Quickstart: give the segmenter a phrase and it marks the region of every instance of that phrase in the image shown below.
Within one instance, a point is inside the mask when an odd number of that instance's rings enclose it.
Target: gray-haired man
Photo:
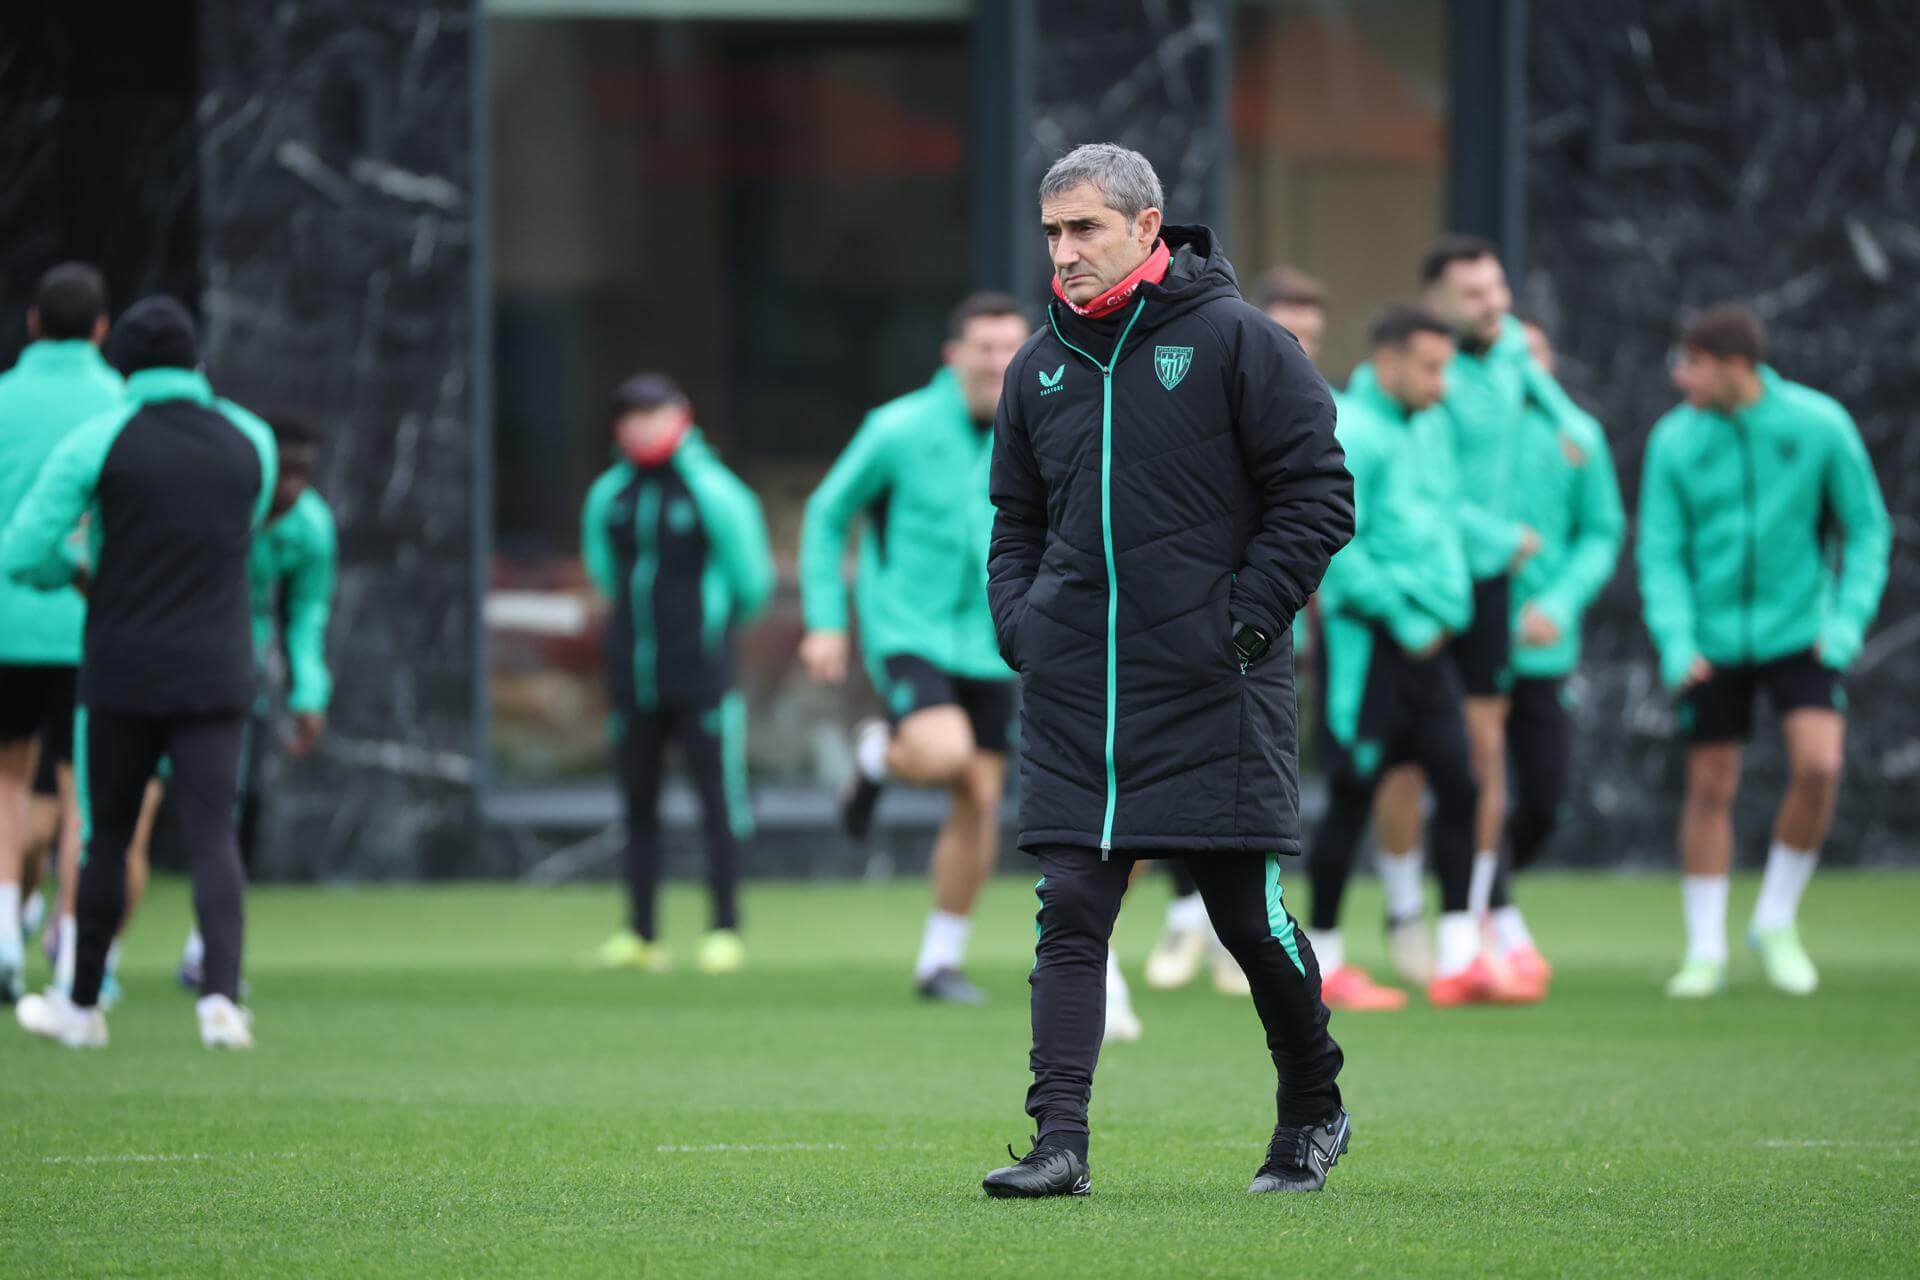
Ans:
[[[1251,1190],[1316,1190],[1347,1143],[1349,1126],[1336,1082],[1342,1052],[1329,1035],[1314,954],[1282,902],[1279,855],[1300,853],[1290,623],[1353,528],[1352,486],[1337,443],[1331,394],[1291,336],[1240,297],[1233,272],[1206,227],[1162,226],[1160,185],[1145,157],[1113,145],[1082,146],[1054,165],[1040,187],[1040,211],[1056,277],[1047,325],[1014,357],[998,410],[990,489],[997,510],[989,566],[989,596],[1002,654],[1021,674],[1024,702],[1019,844],[1040,862],[1038,936],[1032,977],[1033,1083],[1026,1104],[1039,1132],[1031,1154],[985,1179],[989,1195],[1026,1197],[1087,1193],[1087,1103],[1103,1031],[1104,973],[1110,933],[1135,859],[1186,857],[1218,935],[1247,974],[1279,1079],[1279,1123]]]

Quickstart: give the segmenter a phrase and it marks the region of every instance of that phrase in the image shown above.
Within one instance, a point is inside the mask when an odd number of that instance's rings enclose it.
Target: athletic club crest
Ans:
[[[1155,371],[1164,388],[1171,391],[1182,381],[1190,368],[1194,349],[1188,346],[1156,346],[1154,350]]]

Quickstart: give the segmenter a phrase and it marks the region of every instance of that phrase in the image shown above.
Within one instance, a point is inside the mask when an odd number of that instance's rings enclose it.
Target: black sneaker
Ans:
[[[1084,1196],[1090,1193],[1091,1185],[1089,1168],[1073,1151],[1054,1145],[1036,1145],[1028,1155],[1017,1159],[1015,1164],[995,1170],[984,1179],[982,1185],[989,1196],[995,1198],[1038,1198],[1063,1195]],[[1008,1146],[1009,1157],[1014,1157],[1013,1149]]]
[[[1267,1158],[1248,1189],[1252,1193],[1317,1191],[1323,1187],[1328,1173],[1349,1146],[1351,1125],[1348,1113],[1343,1109],[1322,1123],[1304,1128],[1283,1125],[1276,1127],[1268,1149]]]
[[[871,831],[875,809],[882,790],[882,784],[869,779],[857,771],[843,788],[839,797],[839,812],[842,826],[848,836],[857,844],[865,844]]]
[[[957,968],[945,967],[935,971],[917,985],[916,990],[922,998],[933,1001],[972,1005],[984,1005],[987,1001],[987,995],[976,986]]]

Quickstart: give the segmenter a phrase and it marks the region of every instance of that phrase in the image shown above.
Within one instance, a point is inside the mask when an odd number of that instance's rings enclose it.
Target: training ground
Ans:
[[[1146,1039],[1105,1052],[1095,1092],[1092,1198],[1039,1203],[987,1201],[977,1180],[1025,1140],[1026,977],[1033,935],[1030,881],[996,881],[979,915],[972,968],[994,1000],[986,1009],[929,1008],[909,998],[907,973],[927,899],[921,884],[749,884],[745,900],[752,967],[736,977],[701,978],[688,965],[705,910],[694,889],[675,886],[666,921],[681,967],[667,976],[584,973],[576,961],[618,918],[613,888],[260,889],[249,903],[249,968],[260,1048],[219,1057],[197,1046],[190,1000],[169,974],[189,913],[184,885],[162,879],[132,931],[109,1051],[65,1052],[0,1026],[0,1274],[11,1276],[715,1275],[1913,1276],[1920,1251],[1920,874],[1831,873],[1810,889],[1802,926],[1824,986],[1808,1000],[1774,994],[1737,942],[1730,993],[1703,1005],[1668,1002],[1659,990],[1680,952],[1679,898],[1671,877],[1540,874],[1520,890],[1559,977],[1544,1007],[1335,1016],[1356,1137],[1323,1195],[1247,1197],[1272,1119],[1271,1073],[1250,1004],[1204,988],[1151,993],[1138,978],[1165,904],[1164,879],[1151,879],[1123,915],[1115,942],[1134,982]],[[1368,883],[1350,901],[1354,959],[1379,966],[1378,897]],[[1757,886],[1735,883],[1736,930]]]

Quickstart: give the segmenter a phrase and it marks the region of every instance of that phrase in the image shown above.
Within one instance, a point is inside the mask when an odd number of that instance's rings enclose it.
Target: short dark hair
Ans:
[[[1260,310],[1270,310],[1279,306],[1306,306],[1325,309],[1327,294],[1324,285],[1316,278],[1290,265],[1282,265],[1263,274],[1255,284],[1252,301]]]
[[[996,291],[977,291],[967,296],[950,311],[948,322],[948,338],[953,341],[962,338],[968,325],[975,319],[1016,316],[1031,325],[1028,309],[1019,299],[1008,293]]]
[[[321,443],[320,432],[308,421],[297,416],[274,414],[268,420],[277,442],[280,446],[317,447]]]
[[[1456,233],[1449,233],[1436,240],[1423,256],[1420,265],[1420,277],[1422,285],[1431,285],[1440,279],[1451,265],[1458,262],[1473,262],[1489,257],[1498,258],[1498,250],[1492,242],[1480,236]]]
[[[1741,358],[1756,366],[1764,361],[1766,353],[1766,335],[1761,321],[1749,309],[1734,303],[1720,303],[1702,310],[1682,329],[1678,344],[1685,350],[1723,359]]]
[[[616,388],[609,407],[609,422],[616,422],[627,414],[647,412],[674,405],[690,406],[690,399],[678,383],[663,372],[649,371],[631,376]]]
[[[68,262],[54,266],[43,275],[37,285],[33,305],[38,314],[41,337],[54,340],[89,339],[99,319],[107,313],[108,305],[104,278],[97,268],[82,262]]]
[[[1455,336],[1451,327],[1424,306],[1402,302],[1389,304],[1376,313],[1369,326],[1369,342],[1374,350],[1390,347],[1404,348],[1417,333],[1432,333],[1453,340]]]

